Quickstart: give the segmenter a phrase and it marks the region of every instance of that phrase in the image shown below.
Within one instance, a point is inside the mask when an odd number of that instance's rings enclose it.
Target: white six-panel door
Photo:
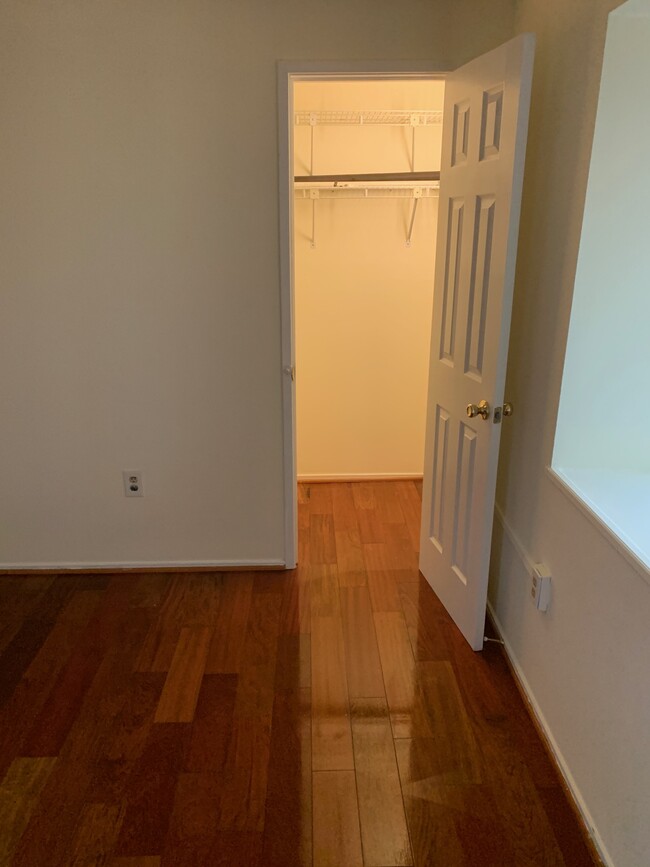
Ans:
[[[482,648],[483,642],[491,536],[512,297],[535,37],[526,33],[457,70],[446,79],[433,320],[428,398],[420,558],[420,569],[475,651]],[[468,404],[477,406],[482,399],[489,403],[488,417],[466,415]]]

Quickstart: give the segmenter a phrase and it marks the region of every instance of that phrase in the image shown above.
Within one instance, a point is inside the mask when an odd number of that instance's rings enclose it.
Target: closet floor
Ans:
[[[114,867],[156,867],[160,865],[310,865],[427,865],[479,867],[581,867],[593,864],[564,791],[530,720],[497,644],[472,653],[417,569],[420,493],[415,482],[301,485],[299,490],[300,566],[292,572],[0,576],[0,865],[110,865]]]

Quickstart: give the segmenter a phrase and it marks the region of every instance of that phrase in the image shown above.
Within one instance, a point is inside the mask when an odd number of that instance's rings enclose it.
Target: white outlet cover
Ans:
[[[122,472],[124,491],[124,495],[127,497],[144,497],[143,480],[143,475],[141,471],[129,470],[125,470]]]
[[[550,571],[543,563],[533,564],[532,576],[531,596],[535,605],[538,610],[543,612],[547,611],[550,604],[551,596],[551,576]]]

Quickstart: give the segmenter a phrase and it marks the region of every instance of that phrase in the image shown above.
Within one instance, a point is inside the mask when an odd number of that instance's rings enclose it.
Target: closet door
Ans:
[[[508,343],[534,49],[534,35],[524,34],[457,70],[446,79],[433,321],[429,380],[421,536],[420,569],[472,647],[479,651],[483,645],[489,561]]]

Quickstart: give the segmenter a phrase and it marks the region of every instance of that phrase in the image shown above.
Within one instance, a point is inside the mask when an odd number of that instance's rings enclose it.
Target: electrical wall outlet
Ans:
[[[536,608],[543,612],[547,611],[550,603],[551,591],[551,575],[549,569],[543,563],[533,564],[531,575],[531,596]]]
[[[122,471],[124,490],[124,495],[127,497],[144,497],[143,482],[143,475],[141,471],[129,470]]]

